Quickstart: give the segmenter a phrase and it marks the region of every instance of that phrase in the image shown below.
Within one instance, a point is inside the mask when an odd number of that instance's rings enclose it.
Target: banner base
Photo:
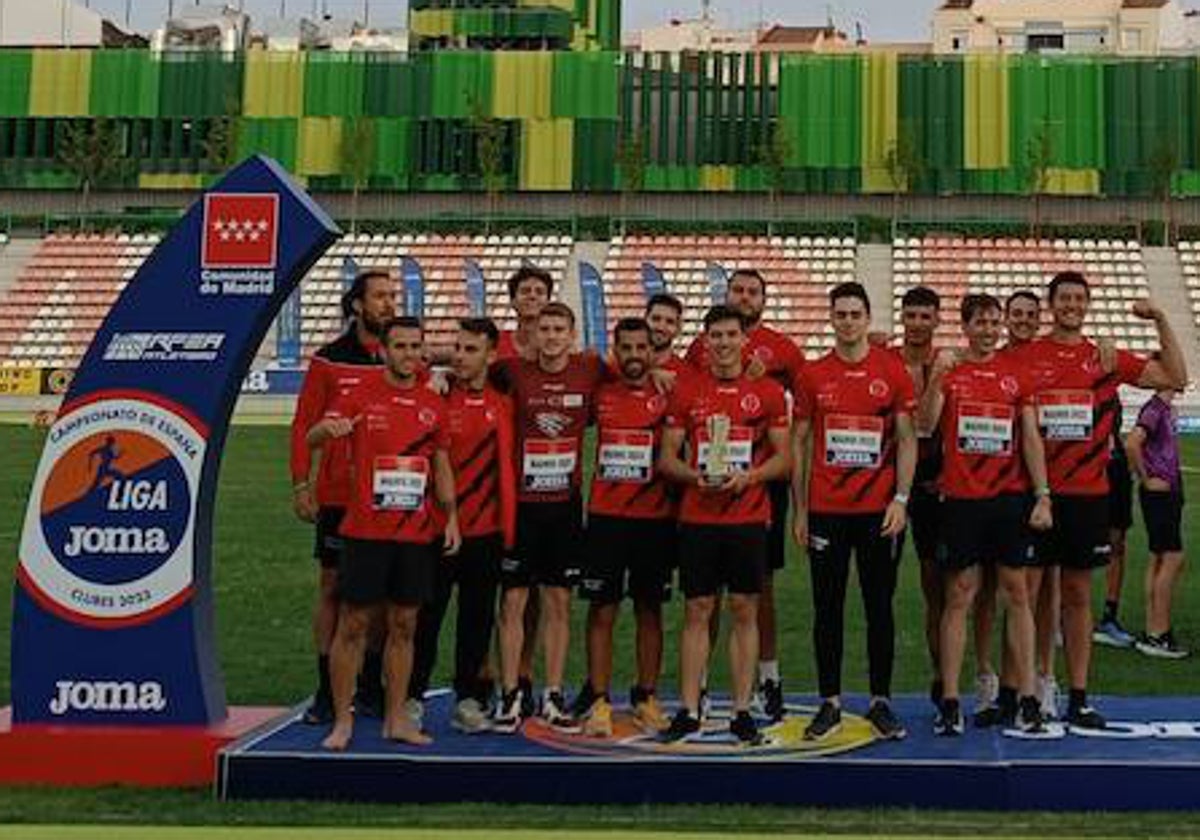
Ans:
[[[149,727],[12,725],[11,707],[0,708],[0,785],[44,785],[90,787],[120,784],[137,787],[195,787],[213,784],[216,771],[216,755],[224,747],[279,716],[285,709],[266,707],[230,707],[227,721],[207,727]]]

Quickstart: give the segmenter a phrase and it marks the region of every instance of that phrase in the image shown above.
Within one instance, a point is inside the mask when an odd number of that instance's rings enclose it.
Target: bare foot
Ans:
[[[334,751],[343,751],[347,748],[352,736],[352,724],[338,724],[333,727],[330,733],[322,742],[322,747],[327,750]]]
[[[399,722],[385,724],[383,731],[383,737],[388,740],[396,741],[416,746],[425,746],[433,743],[432,738],[424,733],[407,718]]]

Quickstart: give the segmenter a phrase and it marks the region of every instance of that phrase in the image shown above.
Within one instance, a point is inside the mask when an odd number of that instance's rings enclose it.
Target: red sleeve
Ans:
[[[677,387],[670,396],[664,420],[666,427],[681,429],[687,428],[687,402],[686,389]]]
[[[319,357],[313,357],[303,382],[291,427],[290,456],[290,467],[293,483],[308,481],[311,469],[312,452],[307,442],[307,435],[312,426],[322,419],[327,408],[328,394],[328,377],[325,362]]]
[[[765,389],[764,398],[764,404],[769,420],[769,428],[788,428],[790,424],[790,418],[788,414],[786,395],[782,387],[776,383],[770,382],[771,388]]]
[[[437,414],[434,442],[436,448],[448,452],[451,447],[451,438],[447,404],[445,399],[430,392],[434,397],[433,403],[436,408]]]
[[[812,397],[812,391],[806,370],[802,369],[796,378],[793,389],[793,415],[798,420],[811,420],[813,414]]]
[[[1146,358],[1124,350],[1117,350],[1116,371],[1120,383],[1136,384],[1144,372],[1149,360]]]
[[[896,362],[895,372],[893,377],[896,385],[896,398],[894,406],[896,412],[911,414],[915,413],[916,407],[915,387],[912,378],[903,362]]]
[[[706,370],[708,365],[707,354],[707,345],[703,334],[697,336],[689,347],[685,354],[684,359],[689,365],[698,370]]]
[[[513,413],[511,400],[497,393],[496,404],[498,416],[497,433],[499,472],[499,489],[501,522],[505,545],[507,549],[513,548],[515,544],[517,494],[514,456],[515,448],[515,432],[513,422]]]
[[[789,336],[781,335],[781,345],[784,349],[783,358],[783,365],[786,370],[789,383],[794,383],[800,375],[806,360],[803,352],[797,344]]]

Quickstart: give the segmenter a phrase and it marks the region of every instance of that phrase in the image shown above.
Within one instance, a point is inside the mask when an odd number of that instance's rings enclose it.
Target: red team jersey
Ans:
[[[1012,352],[1029,373],[1034,391],[1034,402],[1045,447],[1050,488],[1055,494],[1071,496],[1102,496],[1108,493],[1107,467],[1110,456],[1110,440],[1119,408],[1118,385],[1136,383],[1145,369],[1147,359],[1122,350],[1117,351],[1116,368],[1110,375],[1102,370],[1098,348],[1090,341],[1068,344],[1042,337]]]
[[[380,370],[340,401],[327,416],[358,418],[350,437],[352,453],[352,494],[340,529],[343,536],[359,539],[419,543],[431,543],[442,530],[441,511],[436,509],[434,486],[434,454],[439,450],[449,450],[450,439],[443,398],[422,386],[401,389],[388,382]]]
[[[293,483],[306,482],[310,472],[311,452],[306,439],[310,428],[323,418],[334,404],[360,385],[381,367],[377,355],[378,345],[362,346],[353,332],[348,332],[320,350],[312,359],[303,383],[291,429],[290,463]],[[329,440],[322,446],[315,489],[316,502],[323,507],[345,507],[350,496],[350,439]]]
[[[789,337],[760,323],[749,330],[742,360],[747,363],[751,358],[757,358],[765,365],[767,375],[787,390],[791,390],[805,363],[804,354]],[[706,338],[702,332],[693,342],[686,353],[685,360],[696,370],[707,371],[709,367]]]
[[[667,427],[685,429],[692,465],[702,469],[709,446],[709,418],[722,414],[729,418],[728,452],[730,464],[735,471],[747,471],[766,462],[773,452],[768,436],[769,429],[787,429],[789,424],[785,395],[780,385],[768,379],[750,380],[744,377],[733,380],[718,380],[710,374],[697,374],[685,388],[677,389],[671,400],[666,420]],[[770,524],[771,509],[766,486],[760,483],[747,488],[741,495],[706,491],[694,486],[685,487],[679,513],[679,522],[702,525],[723,525]]]
[[[594,391],[606,374],[603,360],[594,354],[573,354],[567,369],[557,373],[545,373],[535,361],[511,359],[496,363],[502,377],[510,384],[516,434],[515,461],[519,502],[563,502],[579,495],[582,483],[582,448],[584,433],[591,420]]]
[[[598,428],[595,466],[592,478],[589,511],[594,514],[639,519],[662,519],[674,514],[668,483],[657,474],[655,466],[661,442],[661,434],[669,401],[648,383],[635,388],[620,382],[602,385],[595,395],[595,414]]]
[[[515,522],[515,478],[513,472],[513,437],[511,400],[487,386],[478,392],[459,387],[453,388],[447,397],[445,410],[450,440],[449,452],[456,482],[457,507],[461,533],[464,539],[503,534],[506,545],[512,545]]]
[[[955,499],[988,499],[1003,493],[1025,491],[1028,485],[1021,452],[1021,411],[1031,398],[1030,387],[1017,366],[1000,354],[985,362],[960,362],[943,379],[941,388],[944,398],[940,424],[943,460],[939,488],[945,496]]]
[[[896,454],[895,418],[897,413],[913,414],[915,406],[913,384],[906,368],[891,351],[871,347],[863,361],[854,364],[844,361],[833,351],[804,367],[795,397],[797,419],[811,421],[813,446],[808,510],[817,513],[842,514],[883,512],[895,494]]]

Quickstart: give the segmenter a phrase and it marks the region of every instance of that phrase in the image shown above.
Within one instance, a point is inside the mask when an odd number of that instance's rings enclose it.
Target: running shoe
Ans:
[[[613,735],[612,705],[603,697],[597,697],[587,711],[583,726],[583,734],[590,737],[608,738]]]
[[[933,729],[935,736],[944,737],[952,737],[961,736],[965,730],[965,725],[959,701],[955,698],[945,698],[937,715],[934,720]]]
[[[907,736],[907,732],[900,720],[895,714],[887,700],[875,700],[871,705],[867,713],[866,718],[871,724],[876,736],[885,740],[901,740]]]
[[[669,726],[661,735],[661,739],[666,742],[678,742],[684,740],[690,736],[697,733],[702,729],[700,720],[692,716],[688,710],[681,708],[672,719]]]
[[[841,708],[828,700],[823,702],[816,715],[805,728],[803,736],[805,740],[814,741],[820,741],[839,733],[842,727]]]
[[[747,746],[757,746],[762,744],[763,738],[754,719],[747,710],[737,711],[729,725],[730,731],[741,744]]]
[[[1116,619],[1109,619],[1099,623],[1093,631],[1092,638],[1095,643],[1115,648],[1132,648],[1137,640],[1134,635],[1125,630]]]

